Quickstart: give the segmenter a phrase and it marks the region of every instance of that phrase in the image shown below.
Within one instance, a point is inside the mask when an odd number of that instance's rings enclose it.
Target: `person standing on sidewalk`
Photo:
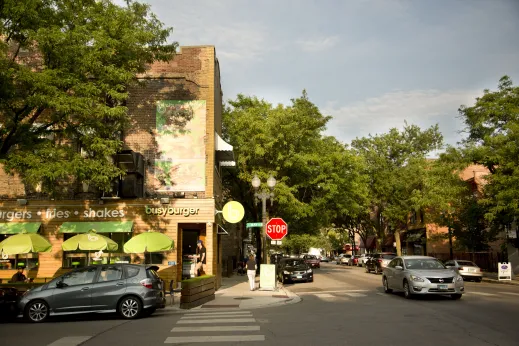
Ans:
[[[257,265],[253,255],[250,255],[248,260],[246,264],[247,270],[247,274],[249,281],[250,286],[250,290],[253,291],[255,288],[255,281],[256,271]]]

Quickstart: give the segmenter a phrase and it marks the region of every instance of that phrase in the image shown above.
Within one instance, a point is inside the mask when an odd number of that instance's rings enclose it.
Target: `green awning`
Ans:
[[[21,232],[26,229],[27,233],[37,233],[41,225],[41,223],[37,222],[18,222],[14,223],[0,223],[0,234],[14,234],[23,233]]]
[[[60,228],[58,233],[85,233],[92,229],[93,229],[98,233],[128,233],[132,232],[133,225],[133,221],[122,221],[118,222],[64,222]]]

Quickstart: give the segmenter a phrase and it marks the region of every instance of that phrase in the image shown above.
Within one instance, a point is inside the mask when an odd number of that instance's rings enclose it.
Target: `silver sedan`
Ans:
[[[385,292],[390,293],[394,290],[404,292],[406,298],[411,298],[415,295],[424,295],[428,294],[441,295],[450,295],[452,299],[460,299],[464,291],[464,282],[462,276],[458,274],[455,270],[447,268],[438,260],[432,257],[426,256],[400,256],[394,258],[383,271],[382,280]]]

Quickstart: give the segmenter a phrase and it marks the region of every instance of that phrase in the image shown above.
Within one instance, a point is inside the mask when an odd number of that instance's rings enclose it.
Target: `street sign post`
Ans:
[[[272,218],[267,222],[266,227],[266,235],[272,240],[278,241],[282,239],[287,235],[288,231],[288,226],[286,222],[281,218]]]

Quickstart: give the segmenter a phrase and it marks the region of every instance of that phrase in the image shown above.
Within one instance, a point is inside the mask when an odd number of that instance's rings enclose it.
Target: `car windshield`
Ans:
[[[317,259],[316,256],[312,255],[309,255],[305,257],[308,259]]]
[[[408,259],[404,260],[405,266],[408,269],[424,270],[445,269],[446,267],[439,261],[435,259],[430,259],[424,258],[426,259]]]
[[[476,267],[478,266],[474,263],[470,261],[457,261],[458,265],[463,266],[472,266]]]
[[[289,261],[285,261],[284,260],[283,265],[288,266],[295,266],[305,264],[305,262],[301,260],[287,260]]]
[[[380,258],[387,259],[394,259],[392,258],[396,257],[396,255],[390,254],[384,254],[380,256],[382,257]]]

